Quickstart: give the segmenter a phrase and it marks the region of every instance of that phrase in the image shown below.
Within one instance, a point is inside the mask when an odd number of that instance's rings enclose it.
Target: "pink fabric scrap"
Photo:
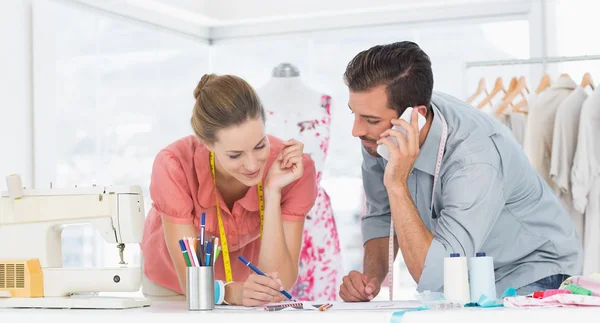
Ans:
[[[524,308],[539,307],[551,308],[556,307],[579,307],[596,306],[600,307],[600,297],[595,296],[591,296],[568,294],[557,294],[546,298],[538,299],[527,296],[505,297],[503,303],[505,307],[511,307],[513,308],[520,307]]]

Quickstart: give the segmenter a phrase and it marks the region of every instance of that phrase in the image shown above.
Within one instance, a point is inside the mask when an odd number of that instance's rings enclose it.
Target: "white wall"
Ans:
[[[0,82],[0,96],[2,100],[0,104],[0,146],[2,150],[0,154],[0,189],[4,190],[6,186],[4,177],[12,173],[20,173],[24,186],[31,187],[33,183],[32,174],[33,165],[32,112],[33,107],[32,90],[32,0],[14,0],[10,1],[0,1],[0,69],[1,73]]]

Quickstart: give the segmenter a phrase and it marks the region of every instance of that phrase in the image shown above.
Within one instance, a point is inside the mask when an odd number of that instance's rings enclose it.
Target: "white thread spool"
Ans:
[[[21,179],[19,175],[17,174],[12,174],[6,177],[6,179],[7,187],[9,195],[9,196],[12,200],[16,200],[21,198],[23,195],[23,187]]]
[[[470,296],[468,276],[468,266],[466,257],[461,257],[459,253],[453,253],[448,257],[444,257],[444,298],[448,301],[464,305],[470,302]]]
[[[469,276],[471,302],[478,302],[481,296],[484,295],[490,300],[496,301],[496,295],[495,276],[493,258],[488,256],[483,252],[478,252],[475,257],[468,258]]]

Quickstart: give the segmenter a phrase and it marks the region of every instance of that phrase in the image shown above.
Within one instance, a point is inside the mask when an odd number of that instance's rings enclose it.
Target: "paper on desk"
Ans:
[[[406,300],[404,301],[382,301],[360,302],[329,302],[334,305],[327,311],[340,310],[392,310],[409,309],[418,308],[423,306],[421,302],[416,300]]]
[[[333,305],[326,311],[340,311],[359,310],[363,311],[368,310],[392,310],[413,309],[422,307],[423,305],[420,301],[414,300],[408,301],[382,301],[360,302],[302,302],[303,306],[303,310],[318,310],[318,308],[324,304],[328,303]],[[300,310],[297,308],[290,307],[288,308],[282,309],[282,311],[289,311]],[[286,304],[286,302],[281,303],[269,304],[267,305],[275,305]]]
[[[361,311],[370,310],[391,310],[414,309],[422,307],[423,305],[420,301],[414,300],[407,300],[403,301],[382,301],[360,302],[300,302],[304,305],[302,310],[312,310],[317,311],[320,306],[326,303],[334,305],[326,311],[332,311],[341,310],[345,311],[354,310],[363,310]],[[225,305],[220,306],[216,306],[216,309],[223,310],[252,311],[264,311],[264,306],[252,307]],[[294,307],[289,307],[279,310],[282,311],[297,311],[302,309],[292,308]],[[266,305],[271,306],[288,304],[291,302],[283,302],[279,303],[271,303]]]
[[[216,304],[215,309],[220,310],[243,311],[256,311],[261,310],[259,311],[264,311],[264,308],[262,307],[248,307],[244,306],[228,305],[217,305]]]

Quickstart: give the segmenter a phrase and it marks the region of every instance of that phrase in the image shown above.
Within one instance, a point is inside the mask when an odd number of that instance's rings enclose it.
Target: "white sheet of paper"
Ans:
[[[421,302],[416,300],[406,300],[404,301],[382,301],[360,302],[328,302],[334,305],[326,311],[330,311],[369,310],[397,310],[418,308],[423,306]],[[224,305],[216,306],[216,309],[223,310],[254,311],[264,311],[264,306],[252,307]],[[303,302],[303,310],[314,310],[318,311],[318,307],[326,302]],[[282,311],[297,311],[298,309],[289,307],[281,310]],[[278,303],[266,304],[269,305],[282,305],[290,302],[284,302]]]
[[[260,306],[261,307],[248,307],[244,306],[226,305],[215,305],[215,309],[220,310],[239,311],[264,311],[264,307]]]
[[[416,300],[409,300],[405,301],[382,301],[360,302],[332,302],[333,306],[326,311],[341,310],[393,310],[410,309],[417,308],[423,306],[421,302]]]
[[[408,300],[404,301],[382,301],[360,302],[328,302],[333,305],[326,311],[339,310],[343,311],[354,310],[393,310],[412,309],[420,307],[424,305],[420,301],[414,300]],[[303,310],[319,310],[317,309],[326,302],[303,302]],[[288,311],[299,310],[295,308],[286,308],[282,310]],[[271,305],[275,305],[284,304],[286,303],[279,303],[275,304],[268,304]]]

